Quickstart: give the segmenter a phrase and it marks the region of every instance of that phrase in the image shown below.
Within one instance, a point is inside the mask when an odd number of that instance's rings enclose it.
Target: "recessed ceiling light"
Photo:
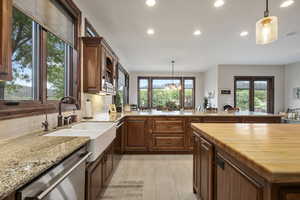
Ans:
[[[222,7],[225,3],[225,1],[223,0],[216,0],[214,4],[214,6],[218,8],[218,7]]]
[[[284,0],[280,6],[281,8],[285,8],[291,6],[293,3],[294,5],[294,0],[285,0],[285,2]]]
[[[151,28],[150,27],[147,31],[147,34],[150,35],[154,35],[155,34],[155,30]]]
[[[195,30],[193,34],[196,36],[197,36],[201,35],[201,31],[199,30]]]
[[[156,0],[146,0],[146,5],[150,7],[152,7],[156,5]]]
[[[241,37],[245,37],[249,35],[249,32],[247,31],[242,31],[240,34]]]

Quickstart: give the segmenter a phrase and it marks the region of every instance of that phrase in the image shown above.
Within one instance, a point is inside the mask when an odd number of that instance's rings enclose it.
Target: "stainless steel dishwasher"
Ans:
[[[17,200],[85,200],[85,175],[86,161],[91,154],[87,152],[86,148],[82,148],[71,155],[71,156],[55,167],[51,169],[28,185],[21,189],[17,193]]]

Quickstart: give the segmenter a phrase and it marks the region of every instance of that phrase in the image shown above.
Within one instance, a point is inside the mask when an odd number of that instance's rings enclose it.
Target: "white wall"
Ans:
[[[130,104],[137,104],[137,88],[138,78],[139,76],[143,76],[170,77],[170,72],[130,72],[130,81],[129,100]],[[203,103],[202,102],[204,95],[203,88],[204,90],[204,84],[203,73],[200,72],[192,73],[177,72],[176,74],[175,72],[175,76],[182,76],[191,77],[195,77],[195,85],[196,83],[195,91],[195,102],[196,106],[197,106]]]
[[[218,66],[217,66],[215,67],[214,67],[205,72],[204,73],[204,96],[207,97],[209,92],[214,92],[214,98],[212,99],[211,100],[212,107],[216,107],[218,104]]]
[[[234,105],[234,76],[275,76],[275,92],[274,96],[275,104],[275,113],[277,113],[284,110],[284,94],[285,96],[284,89],[285,91],[284,82],[284,78],[285,80],[284,73],[285,67],[282,65],[252,65],[219,65],[218,72],[218,90],[223,89],[231,89],[232,93],[231,95],[222,95],[218,91],[218,107],[221,111],[226,103],[227,104]]]
[[[285,110],[287,110],[289,108],[300,108],[300,100],[295,98],[293,93],[293,89],[297,87],[300,87],[300,62],[292,64],[285,65]]]

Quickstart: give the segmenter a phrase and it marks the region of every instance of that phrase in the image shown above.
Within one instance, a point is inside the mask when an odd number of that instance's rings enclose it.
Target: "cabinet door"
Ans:
[[[106,168],[105,173],[106,171],[105,177],[105,181],[107,182],[111,176],[113,172],[114,162],[114,147],[112,143],[108,148],[106,152],[106,162],[105,166]]]
[[[194,137],[193,154],[193,187],[194,193],[195,193],[199,194],[200,190],[200,155],[200,149],[201,141],[199,136],[195,133],[194,132],[193,139]]]
[[[99,61],[101,60],[101,51],[100,44],[90,42],[89,39],[85,39],[84,42],[84,52],[83,50],[84,55],[83,59],[84,65],[84,71],[83,69],[84,77],[84,91],[90,93],[99,93],[101,84],[100,80],[101,74],[101,66]]]
[[[0,0],[0,80],[6,80],[4,81],[11,80],[12,78],[12,64],[11,59],[12,55],[11,34],[12,25],[11,21],[12,17],[12,0]]]
[[[200,154],[201,154],[200,159],[200,195],[202,200],[213,200],[213,174],[213,149],[212,144],[211,144],[204,139],[202,138],[201,137]]]
[[[192,123],[199,123],[203,122],[201,120],[201,118],[190,118],[192,119],[188,119],[186,131],[186,147],[189,149],[193,149],[193,142],[194,144],[193,138],[194,140],[193,134],[193,130],[191,126]]]
[[[125,150],[130,151],[146,151],[147,149],[147,140],[148,136],[147,131],[148,133],[147,127],[148,129],[147,123],[147,119],[144,119],[139,118],[135,119],[128,119],[127,122],[127,129],[125,135],[126,135],[125,140]]]
[[[103,187],[102,165],[102,159],[100,159],[94,162],[97,162],[91,166],[90,165],[87,169],[86,181],[87,180],[86,188],[87,200],[97,200],[99,197],[102,191]]]
[[[226,160],[219,154],[216,158],[217,167],[216,168],[216,195],[217,195],[216,199],[219,200],[262,200],[262,188],[255,180],[250,177],[231,162]]]
[[[281,189],[280,194],[280,200],[299,200],[300,198],[300,188],[294,188],[292,189]]]
[[[116,131],[116,137],[114,141],[114,167],[115,169],[118,165],[121,159],[123,152],[123,144],[122,140],[123,142],[124,130],[124,122],[121,123],[123,124],[120,124]]]

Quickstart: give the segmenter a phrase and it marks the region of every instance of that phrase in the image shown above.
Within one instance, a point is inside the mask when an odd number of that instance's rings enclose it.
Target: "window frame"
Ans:
[[[47,57],[47,30],[40,25],[36,25],[39,27],[38,30],[39,37],[38,38],[40,44],[37,49],[38,61],[36,64],[40,75],[36,79],[39,86],[37,90],[37,95],[34,100],[28,100],[12,101],[19,104],[12,106],[7,104],[11,100],[0,100],[0,120],[10,119],[40,114],[47,113],[53,113],[58,112],[58,105],[59,101],[55,100],[47,100]],[[80,43],[81,25],[81,12],[72,0],[67,1],[65,0],[56,0],[74,20],[74,46],[70,52],[70,60],[69,58],[70,65],[70,85],[72,85],[72,88],[68,88],[71,96],[75,97],[80,105],[81,101],[81,67],[80,63],[81,57],[81,47]],[[66,108],[66,110],[72,110],[71,106],[70,108]]]
[[[182,88],[183,91],[182,94],[183,95],[182,100],[183,108],[188,110],[189,109],[194,109],[195,107],[195,98],[196,84],[195,86],[196,82],[195,77],[183,77]],[[192,80],[193,82],[193,87],[192,89],[193,95],[192,94],[193,102],[191,107],[185,106],[185,88],[186,90],[185,85],[185,80]]]
[[[275,77],[273,76],[235,76],[234,79],[234,105],[236,108],[237,98],[237,81],[248,81],[250,82],[249,93],[249,110],[250,112],[254,112],[255,107],[254,100],[254,89],[255,91],[254,82],[257,81],[268,81],[268,86],[267,91],[268,95],[267,102],[267,113],[274,113],[274,100],[275,102],[274,95],[274,91]]]
[[[195,77],[187,77],[189,76],[181,77],[177,76],[173,77],[169,77],[161,76],[162,77],[157,76],[153,77],[149,76],[138,76],[137,81],[137,91],[138,101],[137,103],[139,108],[142,109],[155,109],[155,107],[153,107],[153,101],[152,103],[153,97],[153,80],[171,80],[175,79],[176,80],[180,80],[181,87],[179,100],[180,104],[180,109],[184,109],[188,110],[191,109],[195,109],[196,93],[196,84],[195,86],[196,81]],[[185,90],[184,85],[184,81],[187,80],[192,80],[193,82],[193,106],[191,107],[186,107],[184,104],[184,100],[185,96],[184,91]],[[148,81],[148,106],[146,107],[141,107],[140,104],[140,91],[139,93],[140,86],[140,80],[143,79],[147,79]]]

